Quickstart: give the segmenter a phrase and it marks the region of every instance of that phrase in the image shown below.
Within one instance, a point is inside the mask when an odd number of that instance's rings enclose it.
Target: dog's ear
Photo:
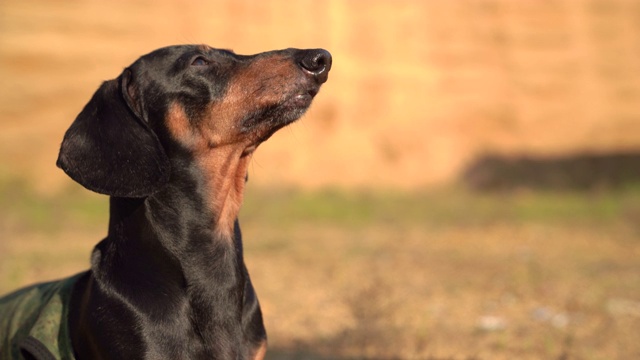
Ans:
[[[127,68],[118,79],[104,82],[77,117],[65,134],[56,165],[74,180],[90,190],[115,197],[130,197],[137,198],[151,195],[165,184],[169,180],[170,166],[167,157],[156,135],[142,117],[142,96],[136,88],[131,79],[131,72]]]

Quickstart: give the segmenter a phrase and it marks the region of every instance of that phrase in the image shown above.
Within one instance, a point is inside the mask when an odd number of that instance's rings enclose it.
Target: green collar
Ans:
[[[18,291],[0,300],[0,334],[5,340],[0,339],[0,357],[8,356],[8,359],[22,359],[27,352],[36,360],[74,360],[73,352],[69,333],[68,320],[69,303],[73,286],[82,273],[59,281],[51,282],[35,285]],[[8,349],[1,344],[7,339]]]

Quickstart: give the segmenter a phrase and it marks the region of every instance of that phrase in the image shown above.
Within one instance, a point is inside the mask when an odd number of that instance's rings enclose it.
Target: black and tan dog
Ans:
[[[111,196],[108,235],[93,250],[90,270],[66,281],[38,285],[10,295],[0,302],[0,339],[0,356],[23,356],[27,358],[130,359],[262,359],[266,350],[266,337],[259,305],[243,260],[242,242],[237,216],[242,200],[248,164],[256,147],[279,129],[296,120],[304,113],[327,78],[332,59],[328,51],[290,49],[245,56],[200,45],[185,45],[162,48],[140,58],[116,79],[104,82],[67,131],[60,150],[58,165],[72,178],[90,190]],[[53,308],[62,310],[60,329],[46,335],[49,314]],[[35,301],[46,305],[21,307]],[[45,344],[49,337],[55,344]]]

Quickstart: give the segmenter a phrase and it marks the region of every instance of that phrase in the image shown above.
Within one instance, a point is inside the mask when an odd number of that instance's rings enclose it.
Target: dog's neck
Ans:
[[[111,198],[109,236],[96,247],[92,260],[92,268],[98,282],[109,282],[117,288],[120,296],[133,306],[145,310],[150,318],[172,314],[173,321],[180,322],[189,321],[204,339],[217,335],[241,330],[228,324],[239,323],[247,278],[243,260],[241,236],[237,219],[250,156],[227,148],[211,154],[211,161],[189,159],[177,157],[173,165],[177,170],[163,190],[145,199]]]
[[[118,247],[128,247],[146,244],[150,247],[162,249],[183,268],[198,258],[213,265],[218,259],[217,254],[222,251],[228,251],[242,257],[241,237],[237,225],[237,217],[243,197],[248,165],[252,155],[244,153],[242,148],[228,146],[212,149],[207,153],[185,156],[175,156],[172,165],[173,172],[170,182],[159,192],[145,199],[133,199],[111,198],[110,224],[108,238],[120,240]]]
[[[195,156],[196,168],[203,174],[200,182],[202,189],[201,196],[212,217],[211,225],[218,239],[233,239],[234,225],[242,203],[248,168],[253,152],[246,153],[244,147],[233,144],[199,151]]]

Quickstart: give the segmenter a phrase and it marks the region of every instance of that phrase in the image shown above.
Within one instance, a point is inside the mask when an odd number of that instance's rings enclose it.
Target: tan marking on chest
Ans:
[[[256,350],[253,355],[253,360],[263,360],[266,354],[267,350],[267,342],[265,339],[259,346]]]

